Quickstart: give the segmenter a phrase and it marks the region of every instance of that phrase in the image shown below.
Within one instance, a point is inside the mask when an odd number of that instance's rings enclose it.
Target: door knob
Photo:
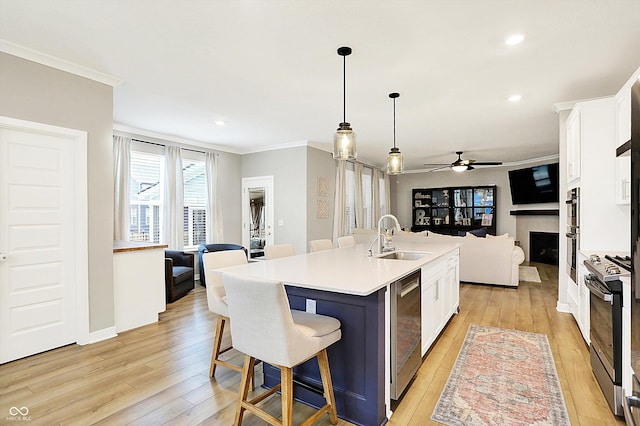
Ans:
[[[6,261],[8,257],[7,254],[3,253],[0,253],[0,262],[2,262]]]

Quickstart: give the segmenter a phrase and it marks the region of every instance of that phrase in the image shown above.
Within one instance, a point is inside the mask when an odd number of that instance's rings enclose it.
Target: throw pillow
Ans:
[[[474,236],[481,237],[485,237],[487,234],[487,228],[485,227],[483,227],[478,229],[467,232],[474,235]]]

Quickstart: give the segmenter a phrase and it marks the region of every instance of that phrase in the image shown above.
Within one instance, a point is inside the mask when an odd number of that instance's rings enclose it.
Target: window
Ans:
[[[380,217],[386,214],[387,211],[386,206],[386,192],[384,175],[381,172],[380,176],[381,176],[379,180],[380,200],[380,210],[379,215]]]
[[[160,185],[161,167],[163,156],[155,154],[131,150],[130,177],[130,241],[137,241],[160,242]]]
[[[363,223],[357,226],[367,229],[373,229],[373,217],[372,182],[372,169],[368,168],[363,168],[362,179],[362,187],[361,189],[362,193]]]
[[[195,160],[184,158],[182,159],[183,169],[184,193],[184,213],[183,217],[184,243],[184,247],[194,247],[206,243],[206,199],[207,195],[205,163],[203,160]]]
[[[162,200],[164,195],[163,182],[164,158],[164,147],[136,141],[132,145],[130,156],[131,160],[130,169],[130,240],[160,243]],[[203,153],[186,150],[182,150],[183,192],[184,196],[182,224],[184,235],[183,243],[186,250],[206,242],[206,199],[207,195],[205,161]]]
[[[345,172],[346,190],[346,224],[345,235],[353,234],[354,230],[356,227],[356,214],[355,191],[355,174],[352,163],[347,163],[347,167]]]

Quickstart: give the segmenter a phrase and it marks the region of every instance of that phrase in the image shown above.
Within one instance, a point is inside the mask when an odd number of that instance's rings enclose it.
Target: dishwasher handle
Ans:
[[[419,288],[420,284],[419,285],[419,280],[413,280],[412,282],[407,285],[403,285],[403,286],[400,292],[400,297],[402,298],[412,292],[417,288]]]

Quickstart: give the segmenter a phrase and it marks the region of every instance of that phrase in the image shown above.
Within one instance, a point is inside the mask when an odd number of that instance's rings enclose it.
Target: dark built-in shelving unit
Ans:
[[[428,230],[443,234],[456,235],[480,228],[486,227],[488,233],[495,235],[496,231],[496,208],[497,204],[496,197],[496,185],[492,186],[477,186],[430,188],[418,188],[412,190],[412,231],[417,232]]]

